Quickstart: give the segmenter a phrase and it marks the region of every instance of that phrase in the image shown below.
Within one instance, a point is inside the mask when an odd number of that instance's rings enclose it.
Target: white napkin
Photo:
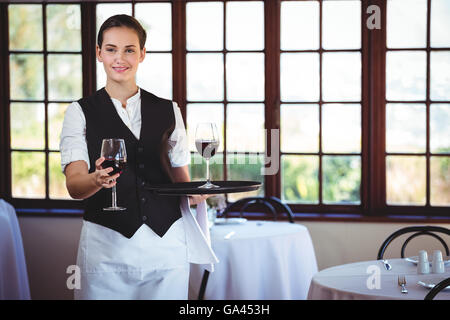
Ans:
[[[180,205],[184,224],[186,232],[186,238],[188,254],[188,262],[196,264],[201,264],[204,268],[210,272],[214,272],[214,264],[219,262],[211,247],[210,233],[208,228],[207,205],[205,200],[198,204],[195,217],[190,208],[189,200],[187,196],[181,197]]]

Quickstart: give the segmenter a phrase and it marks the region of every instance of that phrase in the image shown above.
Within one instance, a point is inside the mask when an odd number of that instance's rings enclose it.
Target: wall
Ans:
[[[23,239],[32,299],[72,299],[73,293],[66,286],[66,281],[69,276],[66,272],[67,266],[76,264],[76,256],[82,221],[80,217],[43,217],[21,216],[19,220]],[[336,265],[366,260],[375,260],[380,245],[391,233],[405,226],[416,225],[422,223],[376,223],[354,222],[302,222],[309,230],[314,246],[319,270]],[[427,248],[430,256],[433,249],[443,250],[440,244],[434,239],[430,237],[420,237],[410,243],[406,251],[406,256],[417,255],[418,250]],[[386,253],[387,257],[399,257],[403,237],[391,245]],[[450,229],[450,224],[438,224]]]

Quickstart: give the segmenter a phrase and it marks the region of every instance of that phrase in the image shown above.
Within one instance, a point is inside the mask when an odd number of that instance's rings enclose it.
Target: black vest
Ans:
[[[141,124],[140,139],[138,140],[120,118],[106,90],[102,88],[91,96],[78,101],[84,113],[86,120],[86,136],[90,165],[90,172],[95,172],[95,162],[100,156],[102,140],[106,138],[121,138],[125,140],[127,156],[127,166],[117,181],[117,206],[127,207],[127,210],[118,212],[105,212],[102,208],[111,206],[112,190],[103,188],[89,198],[84,200],[85,208],[84,219],[112,229],[119,232],[127,238],[131,238],[144,222],[157,234],[162,237],[170,227],[181,215],[179,197],[171,196],[158,196],[144,189],[144,183],[171,183],[170,166],[167,151],[167,140],[175,127],[175,118],[172,102],[158,97],[141,89]]]

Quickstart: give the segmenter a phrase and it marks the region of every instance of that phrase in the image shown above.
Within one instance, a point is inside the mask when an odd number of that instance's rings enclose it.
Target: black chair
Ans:
[[[290,223],[294,223],[293,214],[291,209],[278,198],[273,196],[271,197],[249,197],[238,200],[228,205],[223,212],[221,216],[226,217],[229,212],[236,212],[238,208],[240,217],[243,217],[243,212],[251,206],[261,205],[268,209],[272,214],[276,222],[277,219],[278,211],[282,212],[286,212]],[[209,275],[209,271],[205,270],[203,275],[198,297],[198,300],[203,300]]]
[[[268,209],[273,216],[275,221],[277,221],[278,212],[285,212],[287,215],[290,223],[294,223],[293,213],[289,206],[283,203],[279,198],[273,196],[271,197],[249,197],[241,199],[233,203],[229,204],[225,210],[223,211],[222,216],[226,217],[229,212],[236,212],[238,208],[239,210],[240,217],[242,217],[245,210],[252,206],[261,205]]]
[[[447,278],[438,283],[437,285],[433,287],[425,297],[424,300],[433,300],[436,295],[441,291],[448,286],[450,286],[450,278]]]
[[[403,244],[401,251],[401,258],[404,258],[404,252],[407,245],[412,239],[418,236],[423,235],[428,235],[433,237],[440,241],[443,246],[444,246],[447,256],[450,256],[449,249],[446,243],[437,233],[441,233],[446,234],[450,236],[450,230],[446,228],[437,226],[414,226],[410,227],[406,227],[398,230],[390,235],[383,243],[380,248],[377,256],[377,260],[382,260],[386,249],[391,242],[396,238],[404,234],[416,232],[407,238]]]

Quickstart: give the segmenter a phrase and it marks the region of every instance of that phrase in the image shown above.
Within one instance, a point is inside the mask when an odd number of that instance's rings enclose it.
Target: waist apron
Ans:
[[[77,258],[77,264],[81,270],[81,289],[75,289],[74,295],[75,299],[187,299],[189,275],[189,264],[187,260],[187,251],[185,230],[181,217],[170,228],[161,239],[156,233],[144,223],[130,239],[113,230],[91,222],[83,220],[83,224],[80,239]],[[107,214],[122,214],[118,213],[104,213]]]
[[[77,258],[77,264],[81,270],[81,288],[73,290],[75,299],[145,299],[184,300],[188,299],[188,290],[190,263],[199,264],[206,270],[214,272],[214,264],[219,262],[211,247],[209,230],[207,224],[207,205],[205,200],[198,204],[194,214],[191,210],[188,197],[181,197],[180,206],[182,217],[175,221],[163,237],[159,237],[151,228],[144,224],[138,230],[130,239],[113,230],[91,222],[83,220]],[[121,214],[111,212],[104,214]]]

